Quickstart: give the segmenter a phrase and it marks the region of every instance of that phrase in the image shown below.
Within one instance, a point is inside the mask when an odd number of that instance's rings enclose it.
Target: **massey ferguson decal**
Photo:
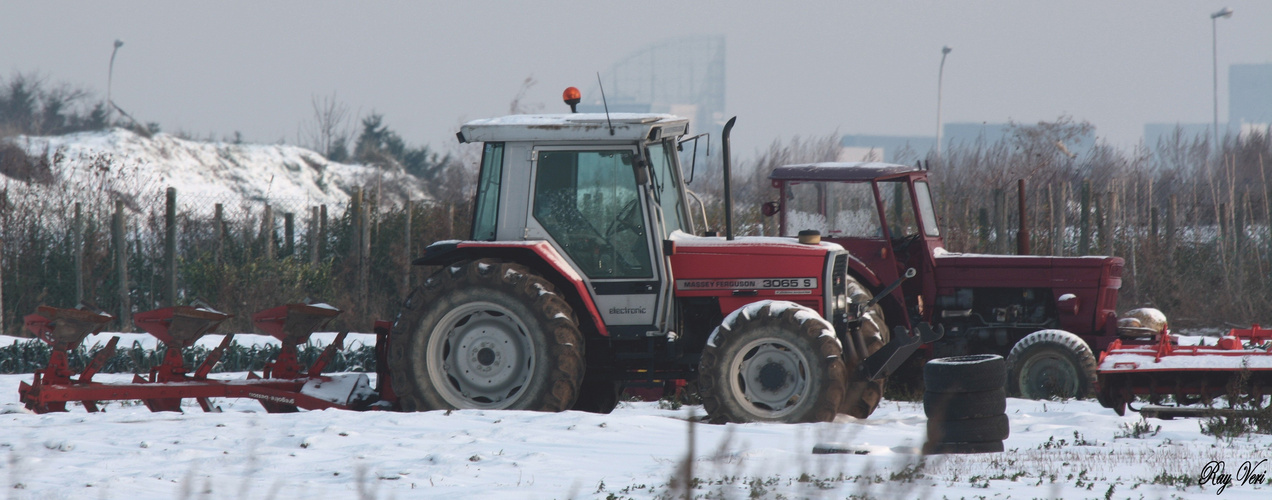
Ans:
[[[755,290],[813,289],[817,288],[818,278],[745,278],[741,279],[682,279],[676,281],[677,289],[682,291],[693,290],[733,290],[742,289]]]

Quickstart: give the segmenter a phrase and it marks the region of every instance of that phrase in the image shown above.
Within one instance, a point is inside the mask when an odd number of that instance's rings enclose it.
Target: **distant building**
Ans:
[[[916,160],[925,159],[935,145],[935,138],[931,136],[895,136],[858,134],[860,135],[845,135],[841,140],[842,151],[839,156],[846,161],[863,161],[863,156],[870,155],[877,160],[894,163],[911,163]],[[1012,132],[1012,124],[1008,123],[947,123],[943,125],[944,150],[959,147],[974,147],[979,144],[991,145],[1000,141],[1010,139]],[[1074,154],[1080,155],[1089,151],[1095,145],[1095,135],[1094,131],[1064,146]],[[1029,124],[1017,124],[1024,127]]]
[[[1227,123],[1221,123],[1220,135],[1235,134],[1244,135],[1253,132],[1267,133],[1272,123],[1272,64],[1234,64],[1229,66],[1228,97],[1229,106]],[[1179,140],[1188,141],[1213,137],[1212,123],[1152,123],[1144,125],[1144,145],[1151,149],[1156,148],[1162,142],[1168,143],[1175,140],[1177,131]]]
[[[926,157],[929,151],[933,149],[936,140],[930,136],[893,136],[856,134],[843,136],[841,140],[841,151],[838,159],[842,161],[880,161],[894,163],[902,162],[909,163]]]
[[[676,38],[654,43],[626,56],[601,73],[605,99],[603,104],[601,89],[594,84],[578,106],[579,112],[604,112],[606,103],[610,112],[668,113],[689,117],[693,133],[715,130],[723,124],[725,113],[725,38],[721,35]]]
[[[943,131],[944,149],[961,146],[970,146],[980,143],[988,145],[1010,137],[1011,133],[1011,125],[1007,123],[947,123],[943,125]]]
[[[1150,123],[1144,125],[1144,146],[1151,151],[1156,150],[1159,145],[1169,145],[1176,141],[1190,142],[1199,138],[1206,139],[1211,137],[1212,132],[1210,123],[1203,124],[1189,123]]]
[[[1272,121],[1272,64],[1235,64],[1229,66],[1229,127],[1234,130],[1259,129],[1265,129]]]

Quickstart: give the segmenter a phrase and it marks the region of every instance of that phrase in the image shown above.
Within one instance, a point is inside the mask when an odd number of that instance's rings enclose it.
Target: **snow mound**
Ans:
[[[193,141],[162,133],[147,137],[116,127],[110,130],[78,133],[61,136],[19,136],[3,140],[21,148],[33,161],[47,164],[48,174],[40,183],[0,175],[0,185],[25,190],[40,191],[52,187],[60,191],[64,189],[103,190],[126,196],[154,196],[168,187],[176,187],[179,201],[202,201],[232,205],[281,199],[295,203],[345,205],[359,186],[382,193],[384,201],[395,202],[409,196],[414,200],[428,199],[423,181],[401,171],[390,171],[367,165],[352,165],[329,161],[316,152],[297,146]]]

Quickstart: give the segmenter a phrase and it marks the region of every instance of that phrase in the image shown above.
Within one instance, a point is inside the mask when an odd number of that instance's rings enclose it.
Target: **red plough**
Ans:
[[[1211,345],[1178,346],[1167,330],[1159,334],[1156,344],[1123,346],[1120,340],[1113,342],[1101,356],[1098,368],[1099,380],[1099,399],[1102,404],[1122,415],[1137,396],[1144,396],[1152,406],[1132,410],[1144,412],[1146,416],[1189,416],[1216,413],[1210,408],[1185,408],[1186,405],[1202,404],[1209,407],[1215,398],[1225,397],[1230,407],[1245,406],[1262,407],[1264,396],[1272,393],[1272,331],[1263,329],[1257,324],[1248,329],[1234,329]],[[1177,406],[1169,407],[1159,406],[1168,395]]]
[[[267,364],[261,375],[249,372],[247,380],[214,380],[207,377],[233,339],[229,333],[193,371],[185,365],[183,351],[231,316],[211,309],[182,306],[165,308],[136,314],[135,324],[163,342],[166,349],[162,363],[151,370],[148,379],[136,374],[131,383],[106,384],[92,381],[92,377],[113,354],[119,337],[112,338],[77,377],[71,370],[66,355],[89,334],[99,332],[104,324],[114,319],[105,313],[40,306],[40,315],[27,316],[27,327],[55,347],[48,366],[36,373],[33,384],[21,383],[20,398],[28,408],[39,413],[66,410],[66,402],[81,401],[89,412],[98,411],[97,402],[116,400],[142,400],[151,411],[181,411],[181,399],[194,398],[205,411],[218,411],[209,398],[250,398],[258,400],[268,412],[293,412],[299,409],[365,409],[374,395],[366,375],[323,376],[321,372],[340,349],[348,332],[341,332],[311,366],[300,364],[297,346],[307,341],[313,332],[326,326],[340,311],[324,304],[289,304],[256,313],[253,317],[253,325],[283,342],[279,355]]]
[[[104,348],[99,351],[78,376],[71,369],[69,363],[69,352],[75,349],[87,335],[100,332],[105,324],[115,319],[109,314],[83,306],[79,309],[60,309],[41,305],[35,314],[27,315],[24,319],[25,327],[40,339],[52,347],[49,361],[45,368],[36,372],[32,384],[21,383],[19,389],[20,397],[31,410],[41,413],[64,410],[67,401],[81,401],[87,410],[94,413],[98,408],[94,398],[72,398],[68,399],[43,397],[48,387],[84,387],[93,385],[92,378],[114,354],[118,338],[112,338]]]

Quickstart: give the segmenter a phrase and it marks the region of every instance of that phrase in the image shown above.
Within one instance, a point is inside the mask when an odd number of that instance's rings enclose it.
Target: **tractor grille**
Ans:
[[[837,295],[846,293],[846,276],[848,256],[842,253],[835,256],[832,271],[832,294]]]
[[[829,294],[830,302],[826,307],[831,313],[828,317],[837,332],[841,334],[847,331],[848,315],[848,310],[846,306],[846,289],[848,258],[847,253],[839,253],[834,256],[830,278],[831,289]]]

